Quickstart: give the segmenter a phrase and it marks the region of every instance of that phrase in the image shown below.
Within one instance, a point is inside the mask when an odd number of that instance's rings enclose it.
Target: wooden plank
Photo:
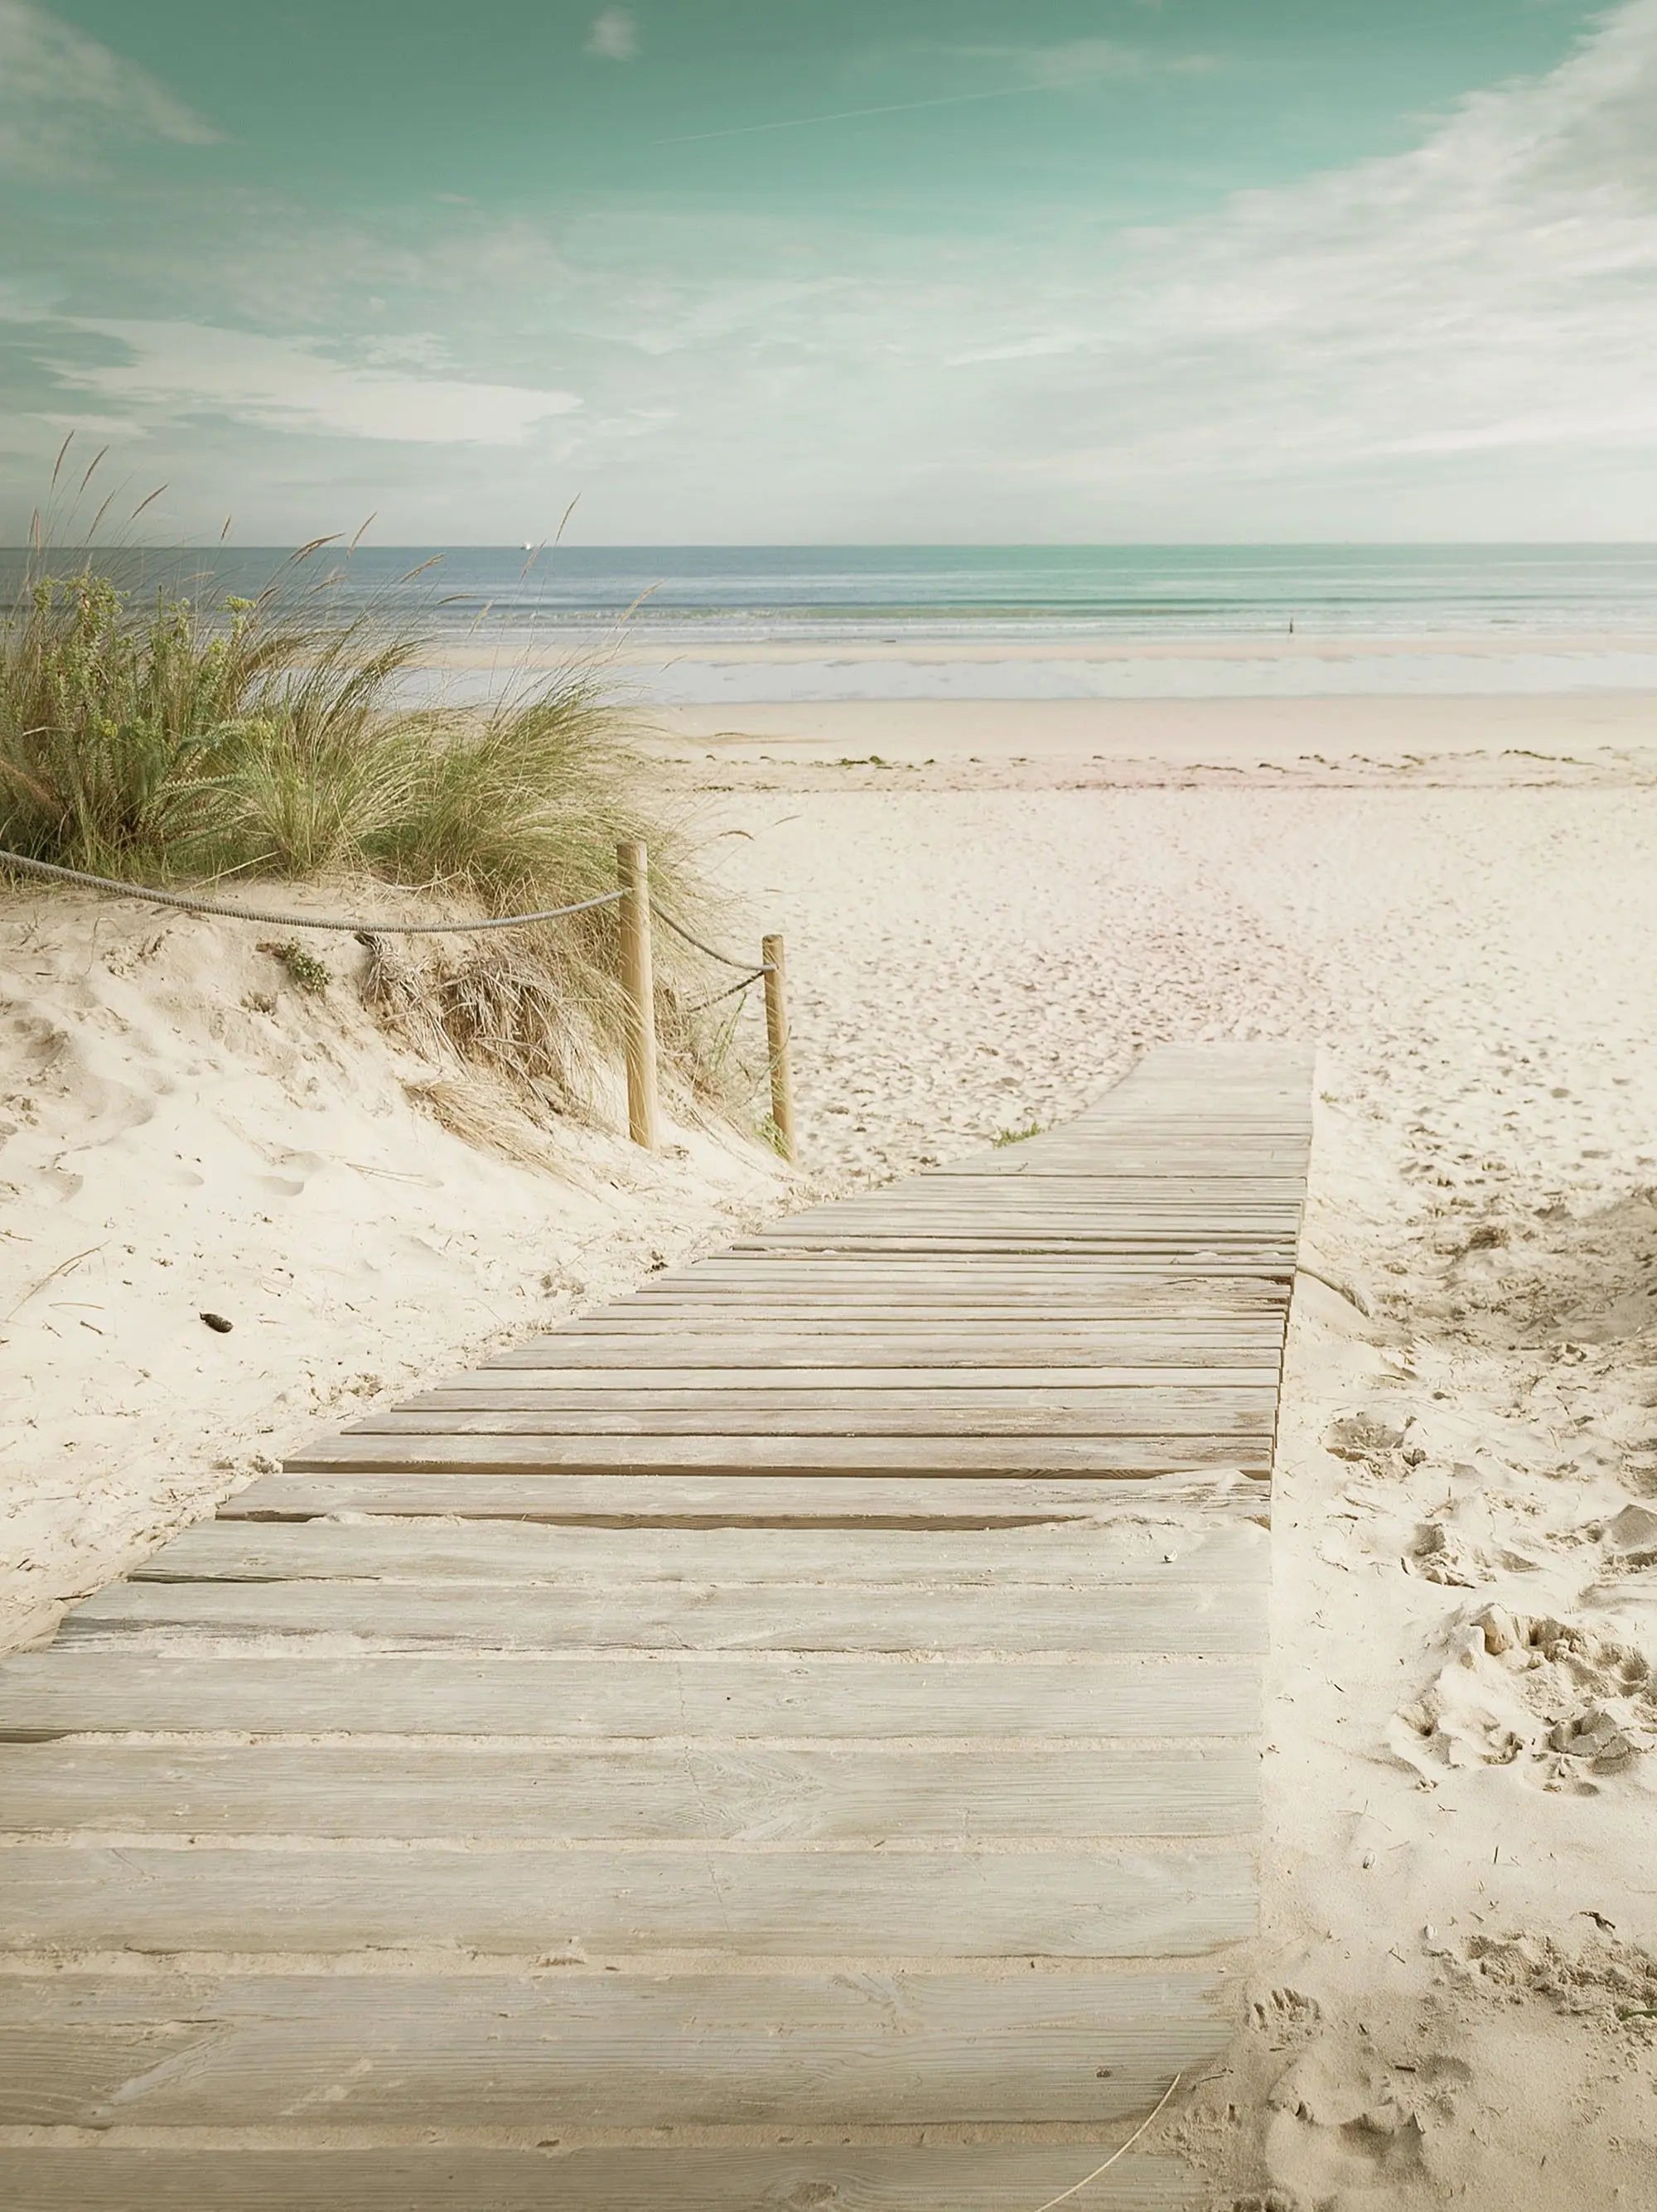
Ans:
[[[155,1837],[288,1835],[350,1838],[688,1839],[780,1843],[911,1838],[1223,1837],[1252,1831],[1259,1814],[1259,1758],[1251,1747],[1230,1740],[1180,1747],[998,1740],[963,1746],[830,1744],[787,1749],[694,1741],[513,1752],[464,1744],[209,1746],[97,1741],[0,1747],[0,1787],[10,1832],[24,1836],[78,1833]]]
[[[821,1241],[796,1240],[795,1250],[828,1254],[954,1255],[968,1258],[981,1254],[1039,1255],[1048,1252],[1096,1259],[1100,1263],[1095,1272],[1100,1284],[1162,1285],[1207,1281],[1278,1282],[1287,1273],[1293,1255],[1286,1246],[1277,1244],[1111,1247],[1102,1239],[1083,1233],[1071,1236],[1011,1227],[997,1236],[972,1228],[922,1224],[878,1229],[825,1231]],[[1155,1292],[1149,1290],[1138,1310],[1156,1310]],[[640,1303],[651,1303],[650,1292],[634,1293]]]
[[[785,2146],[489,2148],[465,2144],[440,2148],[221,2148],[148,2143],[0,2146],[0,2197],[12,2212],[774,2212],[794,2206],[859,2212],[1030,2212],[1061,2196],[1078,2212],[1189,2212],[1191,2184],[1172,2163],[1130,2153],[1084,2187],[1085,2178],[1112,2156],[1109,2140],[1047,2147],[1021,2144],[810,2146],[794,2141]]]
[[[1081,1392],[1047,1389],[970,1391],[870,1390],[844,1395],[799,1384],[791,1392],[662,1393],[653,1396],[610,1391],[589,1395],[498,1383],[430,1393],[348,1425],[344,1435],[432,1434],[714,1437],[762,1435],[871,1437],[1269,1437],[1274,1424],[1277,1394],[1272,1384],[1190,1389],[1156,1387]]]
[[[1020,1480],[830,1477],[490,1475],[402,1474],[319,1474],[261,1476],[218,1507],[220,1521],[302,1520],[334,1514],[505,1520],[561,1526],[617,1528],[852,1527],[944,1531],[1028,1524],[1127,1510],[1158,1527],[1199,1512],[1210,1522],[1262,1512],[1259,1485],[1225,1474],[1089,1480]]]
[[[1281,1325],[1269,1314],[1244,1322],[1188,1327],[1178,1336],[1129,1335],[1110,1324],[1004,1330],[968,1322],[928,1329],[894,1322],[883,1326],[816,1320],[807,1331],[788,1334],[739,1318],[677,1329],[661,1323],[571,1327],[565,1334],[496,1352],[473,1371],[489,1375],[528,1370],[586,1372],[595,1382],[620,1366],[646,1375],[742,1371],[745,1383],[768,1373],[791,1374],[853,1363],[863,1370],[962,1373],[990,1381],[1004,1368],[1017,1372],[1038,1360],[1045,1369],[1104,1372],[1118,1363],[1132,1373],[1226,1369],[1258,1359],[1275,1375],[1280,1357]]]
[[[984,1188],[1004,1194],[999,1203],[980,1203],[976,1187],[949,1201],[861,1208],[849,1205],[822,1218],[791,1216],[773,1229],[750,1232],[734,1240],[719,1261],[734,1270],[743,1262],[756,1267],[828,1249],[844,1235],[859,1238],[913,1229],[920,1234],[952,1235],[981,1246],[986,1261],[1017,1273],[1020,1255],[1001,1250],[1006,1239],[1026,1234],[1073,1266],[1087,1256],[1065,1248],[1085,1242],[1129,1251],[1167,1249],[1171,1268],[1190,1252],[1281,1249],[1293,1242],[1297,1223],[1293,1212],[1229,1212],[1213,1207],[1126,1215],[1090,1206],[1077,1196],[1067,1200],[1056,1192],[1040,1204],[1031,1204],[1029,1185],[991,1182]],[[698,1261],[684,1275],[716,1262]],[[1010,1189],[1021,1199],[1017,1206],[1005,1195]]]
[[[1008,1528],[974,1532],[807,1528],[756,1529],[606,1528],[422,1523],[302,1524],[267,1530],[226,1521],[202,1523],[172,1540],[132,1571],[132,1583],[321,1578],[460,1582],[482,1585],[591,1582],[634,1587],[651,1583],[740,1585],[851,1583],[863,1588],[956,1582],[1164,1584],[1183,1591],[1197,1584],[1257,1584],[1270,1578],[1270,1540],[1253,1527],[1108,1515],[1024,1521]]]
[[[888,1310],[872,1318],[815,1312],[801,1322],[702,1308],[677,1317],[647,1307],[614,1309],[566,1324],[559,1339],[532,1340],[525,1354],[542,1352],[554,1346],[576,1358],[597,1357],[598,1346],[634,1345],[650,1334],[667,1340],[699,1334],[784,1347],[839,1339],[859,1343],[859,1358],[871,1358],[875,1346],[889,1340],[904,1358],[915,1343],[940,1351],[959,1342],[971,1358],[1002,1357],[1023,1364],[1038,1347],[1090,1352],[1095,1349],[1156,1345],[1159,1328],[1166,1346],[1274,1343],[1281,1338],[1288,1299],[1278,1291],[1207,1313],[1164,1317],[1117,1314],[1026,1316],[956,1312],[932,1321]],[[650,1347],[652,1360],[666,1357],[668,1345]],[[504,1364],[511,1355],[503,1351],[490,1364]]]
[[[977,1304],[989,1319],[1017,1321],[1050,1313],[1084,1322],[1160,1316],[1223,1318],[1234,1312],[1277,1311],[1283,1304],[1290,1269],[1287,1254],[1272,1254],[1257,1261],[1205,1261],[1193,1256],[1181,1274],[1159,1261],[1156,1275],[1114,1261],[1077,1271],[1072,1281],[1053,1280],[1020,1291],[966,1280],[956,1285],[934,1281],[937,1270],[922,1267],[912,1286],[880,1281],[869,1273],[841,1290],[875,1305],[903,1305],[920,1301],[945,1305]],[[609,1310],[616,1321],[713,1299],[716,1286],[638,1293]],[[895,1255],[949,1256],[955,1249],[949,1240],[906,1235],[890,1241]],[[780,1279],[769,1287],[771,1294],[796,1304],[835,1303],[830,1289],[815,1292],[808,1280],[790,1287]],[[811,1250],[863,1253],[873,1261],[882,1255],[879,1241],[847,1239]],[[725,1291],[725,1303],[737,1303],[737,1294]],[[739,1297],[751,1304],[756,1294],[744,1291]]]
[[[219,1978],[194,1973],[101,1979],[82,1973],[0,1979],[0,2033],[14,2062],[0,2083],[0,2118],[6,2125],[179,2128],[288,2124],[531,2132],[684,2125],[970,2125],[1010,2119],[1112,2124],[1149,2106],[1172,2074],[1222,2047],[1230,2008],[1217,1977],[1202,1969],[1100,1975],[917,1974],[871,1964],[861,1972],[643,1974],[558,1971],[464,1977],[261,1974]]]
[[[952,1850],[765,1849],[740,1845],[513,1847],[487,1856],[416,1843],[391,1853],[363,1844],[295,1850],[212,1844],[102,1846],[21,1843],[6,1850],[0,1898],[0,1949],[33,1953],[57,1949],[329,1954],[458,1945],[483,1954],[602,1960],[676,1951],[751,1957],[915,1957],[1114,1959],[1196,1957],[1247,1938],[1254,1928],[1255,1880],[1250,1853],[1233,1849],[974,1846]],[[669,2058],[634,2049],[616,2090],[639,2101],[611,2117],[638,2125],[654,2091],[672,2078]],[[871,2083],[852,2107],[867,2119],[922,2117],[885,2106]],[[701,2096],[711,2095],[706,2037],[689,2053]],[[987,2018],[970,2028],[1005,2063]],[[779,2108],[799,2118],[816,2116],[807,2103]],[[1048,2063],[1058,2057],[1053,2039],[1042,2039]]]
[[[1074,1374],[1050,1370],[1000,1370],[988,1377],[968,1371],[865,1370],[848,1387],[834,1369],[818,1375],[768,1375],[762,1382],[738,1372],[722,1383],[672,1375],[652,1384],[632,1374],[623,1391],[612,1376],[593,1385],[571,1383],[562,1376],[477,1373],[434,1386],[397,1403],[399,1415],[431,1410],[559,1410],[579,1415],[604,1413],[622,1395],[652,1414],[707,1413],[723,1405],[734,1412],[828,1412],[849,1399],[859,1415],[962,1411],[989,1418],[1010,1409],[1059,1415],[1132,1413],[1144,1427],[1157,1428],[1195,1413],[1274,1407],[1277,1395],[1275,1366],[1251,1372],[1211,1370],[1187,1376],[1165,1370],[1122,1370]],[[482,1401],[474,1408],[456,1404],[464,1398]]]
[[[404,1409],[422,1405],[433,1395],[454,1392],[514,1392],[535,1402],[555,1395],[579,1404],[600,1395],[611,1402],[620,1389],[656,1402],[659,1398],[719,1392],[732,1397],[763,1393],[768,1401],[790,1393],[904,1395],[945,1392],[992,1406],[992,1392],[1033,1390],[1072,1393],[1163,1388],[1184,1390],[1262,1389],[1275,1392],[1280,1364],[1276,1350],[1263,1350],[1247,1364],[1240,1352],[1226,1365],[1000,1365],[991,1368],[859,1366],[690,1368],[629,1364],[624,1386],[611,1368],[574,1366],[525,1372],[521,1366],[485,1366],[436,1382],[416,1398],[403,1401]]]
[[[1026,1182],[1084,1182],[1100,1195],[1122,1203],[1141,1199],[1152,1206],[1173,1200],[1230,1202],[1251,1199],[1299,1205],[1303,1182],[1304,1146],[1278,1145],[1279,1161],[1262,1165],[1252,1152],[1247,1158],[1235,1146],[1194,1146],[1189,1139],[1140,1148],[1148,1164],[1122,1164],[1120,1146],[1091,1139],[1082,1145],[1034,1152],[1030,1143],[970,1154],[926,1170],[913,1178],[913,1188],[931,1189],[940,1184],[997,1171],[1005,1176],[1017,1171]],[[1212,1165],[1203,1164],[1202,1152],[1211,1155]]]
[[[1253,1735],[1259,1718],[1259,1668],[1254,1661],[829,1660],[690,1656],[634,1659],[284,1653],[281,1660],[215,1653],[207,1659],[70,1649],[62,1644],[0,1661],[0,1741],[32,1741],[88,1732],[358,1733],[565,1740],[706,1736],[729,1739],[969,1738],[1011,1735],[1134,1739]]]
[[[871,1200],[851,1200],[784,1217],[768,1227],[746,1231],[734,1238],[725,1254],[758,1256],[796,1243],[810,1243],[847,1229],[859,1233],[912,1224],[932,1227],[956,1224],[992,1243],[1011,1231],[1024,1229],[1042,1237],[1096,1237],[1103,1243],[1168,1244],[1175,1253],[1196,1243],[1278,1242],[1295,1232],[1294,1211],[1260,1204],[1187,1206],[1170,1197],[1157,1207],[1143,1204],[1131,1209],[1104,1204],[1073,1179],[1047,1186],[1025,1180],[989,1179],[968,1186],[957,1181]]]
[[[929,1304],[941,1329],[960,1319],[974,1320],[983,1328],[1034,1334],[1045,1323],[1076,1332],[1095,1326],[1160,1317],[1223,1322],[1235,1317],[1281,1319],[1287,1308],[1288,1274],[1281,1274],[1194,1277],[1183,1285],[1138,1297],[1131,1277],[1102,1273],[1091,1290],[1069,1296],[1056,1291],[1050,1297],[955,1299],[924,1293],[859,1293],[842,1318],[856,1322],[860,1302],[865,1326],[891,1317],[926,1320]],[[640,1298],[610,1308],[603,1316],[605,1334],[706,1311],[714,1320],[746,1319],[752,1326],[771,1328],[780,1319],[783,1334],[799,1333],[786,1327],[789,1315],[809,1322],[836,1316],[835,1301],[778,1293],[760,1313],[752,1299]]]
[[[1054,1255],[1051,1261],[1015,1254],[1008,1261],[979,1260],[973,1255],[840,1255],[830,1249],[784,1248],[774,1255],[746,1261],[738,1267],[684,1272],[652,1279],[619,1310],[629,1313],[663,1298],[677,1304],[688,1294],[700,1297],[711,1292],[767,1296],[780,1291],[792,1297],[859,1288],[872,1295],[926,1291],[944,1297],[1007,1292],[1017,1298],[1038,1295],[1059,1297],[1096,1290],[1102,1277],[1093,1260]]]
[[[1192,1182],[1227,1180],[1228,1164],[1235,1164],[1237,1177],[1266,1184],[1304,1178],[1308,1147],[1302,1141],[1256,1142],[1240,1139],[1229,1145],[1182,1139],[1161,1147],[1146,1136],[1135,1142],[1122,1140],[1105,1147],[1089,1146],[1026,1158],[1020,1147],[970,1155],[926,1171],[929,1177],[962,1182],[1015,1177],[1031,1182],[1095,1182],[1102,1176],[1137,1179],[1146,1188],[1176,1188]]]
[[[774,1227],[747,1233],[733,1240],[727,1252],[756,1261],[849,1229],[859,1234],[914,1224],[928,1228],[955,1228],[992,1243],[1011,1231],[1026,1229],[1036,1235],[1167,1248],[1176,1254],[1190,1249],[1279,1243],[1293,1237],[1298,1219],[1296,1209],[1166,1204],[1126,1210],[1092,1203],[1073,1183],[1037,1200],[1030,1184],[1000,1182],[963,1194],[951,1186],[928,1198],[908,1194],[901,1201],[877,1205],[845,1201],[829,1209],[790,1215]],[[687,1273],[719,1262],[717,1257],[693,1263]]]
[[[767,1315],[705,1310],[698,1317],[710,1328],[721,1328],[737,1340],[753,1338],[786,1349],[822,1331],[877,1344],[887,1318],[908,1334],[948,1338],[958,1327],[993,1358],[1004,1344],[1011,1348],[999,1364],[1029,1364],[1027,1347],[1050,1342],[1059,1353],[1094,1352],[1103,1364],[1174,1364],[1189,1351],[1203,1360],[1217,1349],[1273,1342],[1281,1334],[1289,1304],[1281,1286],[1252,1286],[1240,1304],[1229,1292],[1217,1310],[1187,1315],[1053,1313],[1044,1315],[951,1313],[947,1321],[930,1325],[890,1311],[876,1322],[820,1313],[808,1324],[772,1322]],[[632,1342],[643,1332],[662,1333],[666,1316],[649,1301],[625,1308],[609,1308],[563,1324],[555,1336],[533,1338],[501,1350],[478,1364],[488,1367],[547,1350],[566,1352],[579,1364],[589,1340]],[[860,1352],[847,1364],[865,1364]]]
[[[59,1632],[65,1646],[141,1637],[154,1649],[168,1631],[221,1638],[335,1636],[385,1650],[449,1644],[469,1651],[660,1650],[664,1651],[1174,1653],[1199,1656],[1259,1652],[1266,1646],[1265,1603],[1258,1589],[1173,1583],[1164,1589],[1078,1579],[1074,1586],[889,1583],[867,1589],[784,1583],[755,1589],[701,1583],[483,1585],[475,1583],[140,1582],[115,1583],[72,1610]]]
[[[396,1472],[532,1469],[591,1474],[674,1471],[750,1474],[772,1471],[800,1475],[892,1472],[902,1475],[1160,1474],[1224,1465],[1263,1478],[1270,1473],[1268,1441],[1197,1437],[1064,1439],[801,1437],[755,1435],[728,1437],[598,1437],[581,1438],[500,1433],[434,1435],[369,1433],[330,1437],[285,1460],[287,1471]]]
[[[634,1295],[638,1302],[678,1294],[684,1290],[751,1290],[767,1297],[777,1290],[1008,1290],[1047,1295],[1064,1290],[1089,1290],[1098,1282],[1094,1261],[1074,1261],[1069,1256],[1015,1256],[1010,1261],[976,1261],[944,1255],[934,1263],[912,1256],[865,1255],[847,1259],[809,1247],[793,1250],[786,1245],[779,1253],[745,1259],[742,1264],[655,1276]]]

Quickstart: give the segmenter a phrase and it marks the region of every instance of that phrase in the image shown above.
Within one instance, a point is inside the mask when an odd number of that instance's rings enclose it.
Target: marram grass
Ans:
[[[339,886],[343,905],[367,882],[419,888],[459,915],[501,915],[577,902],[615,889],[617,841],[644,839],[657,888],[675,912],[709,927],[709,902],[620,704],[594,667],[579,662],[516,686],[497,704],[471,710],[400,702],[400,678],[422,658],[422,638],[370,612],[346,614],[327,581],[307,585],[300,558],[259,599],[206,605],[167,592],[142,599],[93,570],[36,579],[0,635],[0,848],[88,872],[160,886],[276,878]],[[436,940],[417,955],[378,945],[368,966],[367,996],[382,1014],[556,1111],[580,1107],[622,1035],[613,907],[475,939]],[[677,1011],[702,981],[671,938],[659,943],[664,1046],[688,1089],[704,1097],[731,1093],[728,1055]]]

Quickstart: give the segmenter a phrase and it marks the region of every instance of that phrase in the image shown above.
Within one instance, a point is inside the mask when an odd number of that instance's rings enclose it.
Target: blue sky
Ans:
[[[572,534],[592,542],[1657,537],[1657,0],[1592,10],[1568,0],[640,0],[625,7],[548,0],[297,0],[240,15],[215,0],[0,0],[0,184],[12,215],[0,258],[0,538],[19,538],[64,434],[137,497],[165,483],[144,529],[175,538],[285,543],[375,515],[380,543],[537,540],[579,494]]]

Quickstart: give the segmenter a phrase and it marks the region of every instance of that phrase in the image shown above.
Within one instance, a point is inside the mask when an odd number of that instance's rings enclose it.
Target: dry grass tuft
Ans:
[[[543,1135],[509,1099],[480,1085],[475,1079],[438,1079],[404,1085],[405,1096],[451,1133],[476,1150],[490,1152],[515,1164],[547,1170],[562,1167]]]
[[[614,890],[617,841],[647,842],[654,884],[673,910],[705,930],[719,927],[626,712],[591,664],[574,662],[476,711],[405,703],[401,681],[425,656],[425,640],[380,606],[352,614],[312,547],[293,557],[258,599],[202,602],[165,593],[142,601],[88,563],[68,575],[34,574],[0,635],[0,847],[71,867],[156,884],[277,878],[360,887],[375,880],[432,892],[458,915],[479,918],[575,903]],[[489,1073],[537,1115],[587,1112],[620,1048],[622,1027],[615,908],[601,907],[556,923],[475,939],[429,939],[418,955],[372,943],[366,993],[381,1016],[423,1048]],[[706,1021],[682,1012],[706,986],[704,970],[666,933],[659,949],[666,1070],[689,1097],[730,1109],[742,1087],[722,1008]]]

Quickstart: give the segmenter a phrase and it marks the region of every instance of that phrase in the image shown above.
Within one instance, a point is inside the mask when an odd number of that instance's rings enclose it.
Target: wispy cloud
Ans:
[[[628,62],[636,58],[641,47],[637,24],[632,11],[623,7],[608,7],[592,19],[585,51],[591,58],[616,62]]]
[[[877,116],[885,116],[1030,94],[1049,88],[1032,83],[801,116],[774,119],[659,138],[650,143],[657,144],[681,144],[810,127]]]
[[[357,367],[334,361],[318,344],[276,339],[243,331],[188,324],[79,318],[59,323],[49,363],[61,387],[124,404],[140,422],[167,422],[209,414],[265,427],[359,439],[449,445],[517,445],[541,422],[579,409],[580,398],[569,392],[401,374],[379,367]],[[111,340],[127,357],[118,363],[88,362],[82,344],[64,343],[64,338]]]
[[[680,144],[804,128],[1074,89],[1114,76],[1137,76],[1153,70],[1184,74],[1215,67],[1211,57],[1197,55],[1162,59],[1111,40],[1093,39],[1046,45],[981,44],[926,49],[927,53],[957,61],[993,62],[1014,82],[899,101],[755,122],[681,134],[652,141],[658,144]]]
[[[113,146],[150,139],[198,146],[218,143],[221,134],[140,66],[26,0],[0,0],[0,170],[53,179],[97,174],[100,151]]]

